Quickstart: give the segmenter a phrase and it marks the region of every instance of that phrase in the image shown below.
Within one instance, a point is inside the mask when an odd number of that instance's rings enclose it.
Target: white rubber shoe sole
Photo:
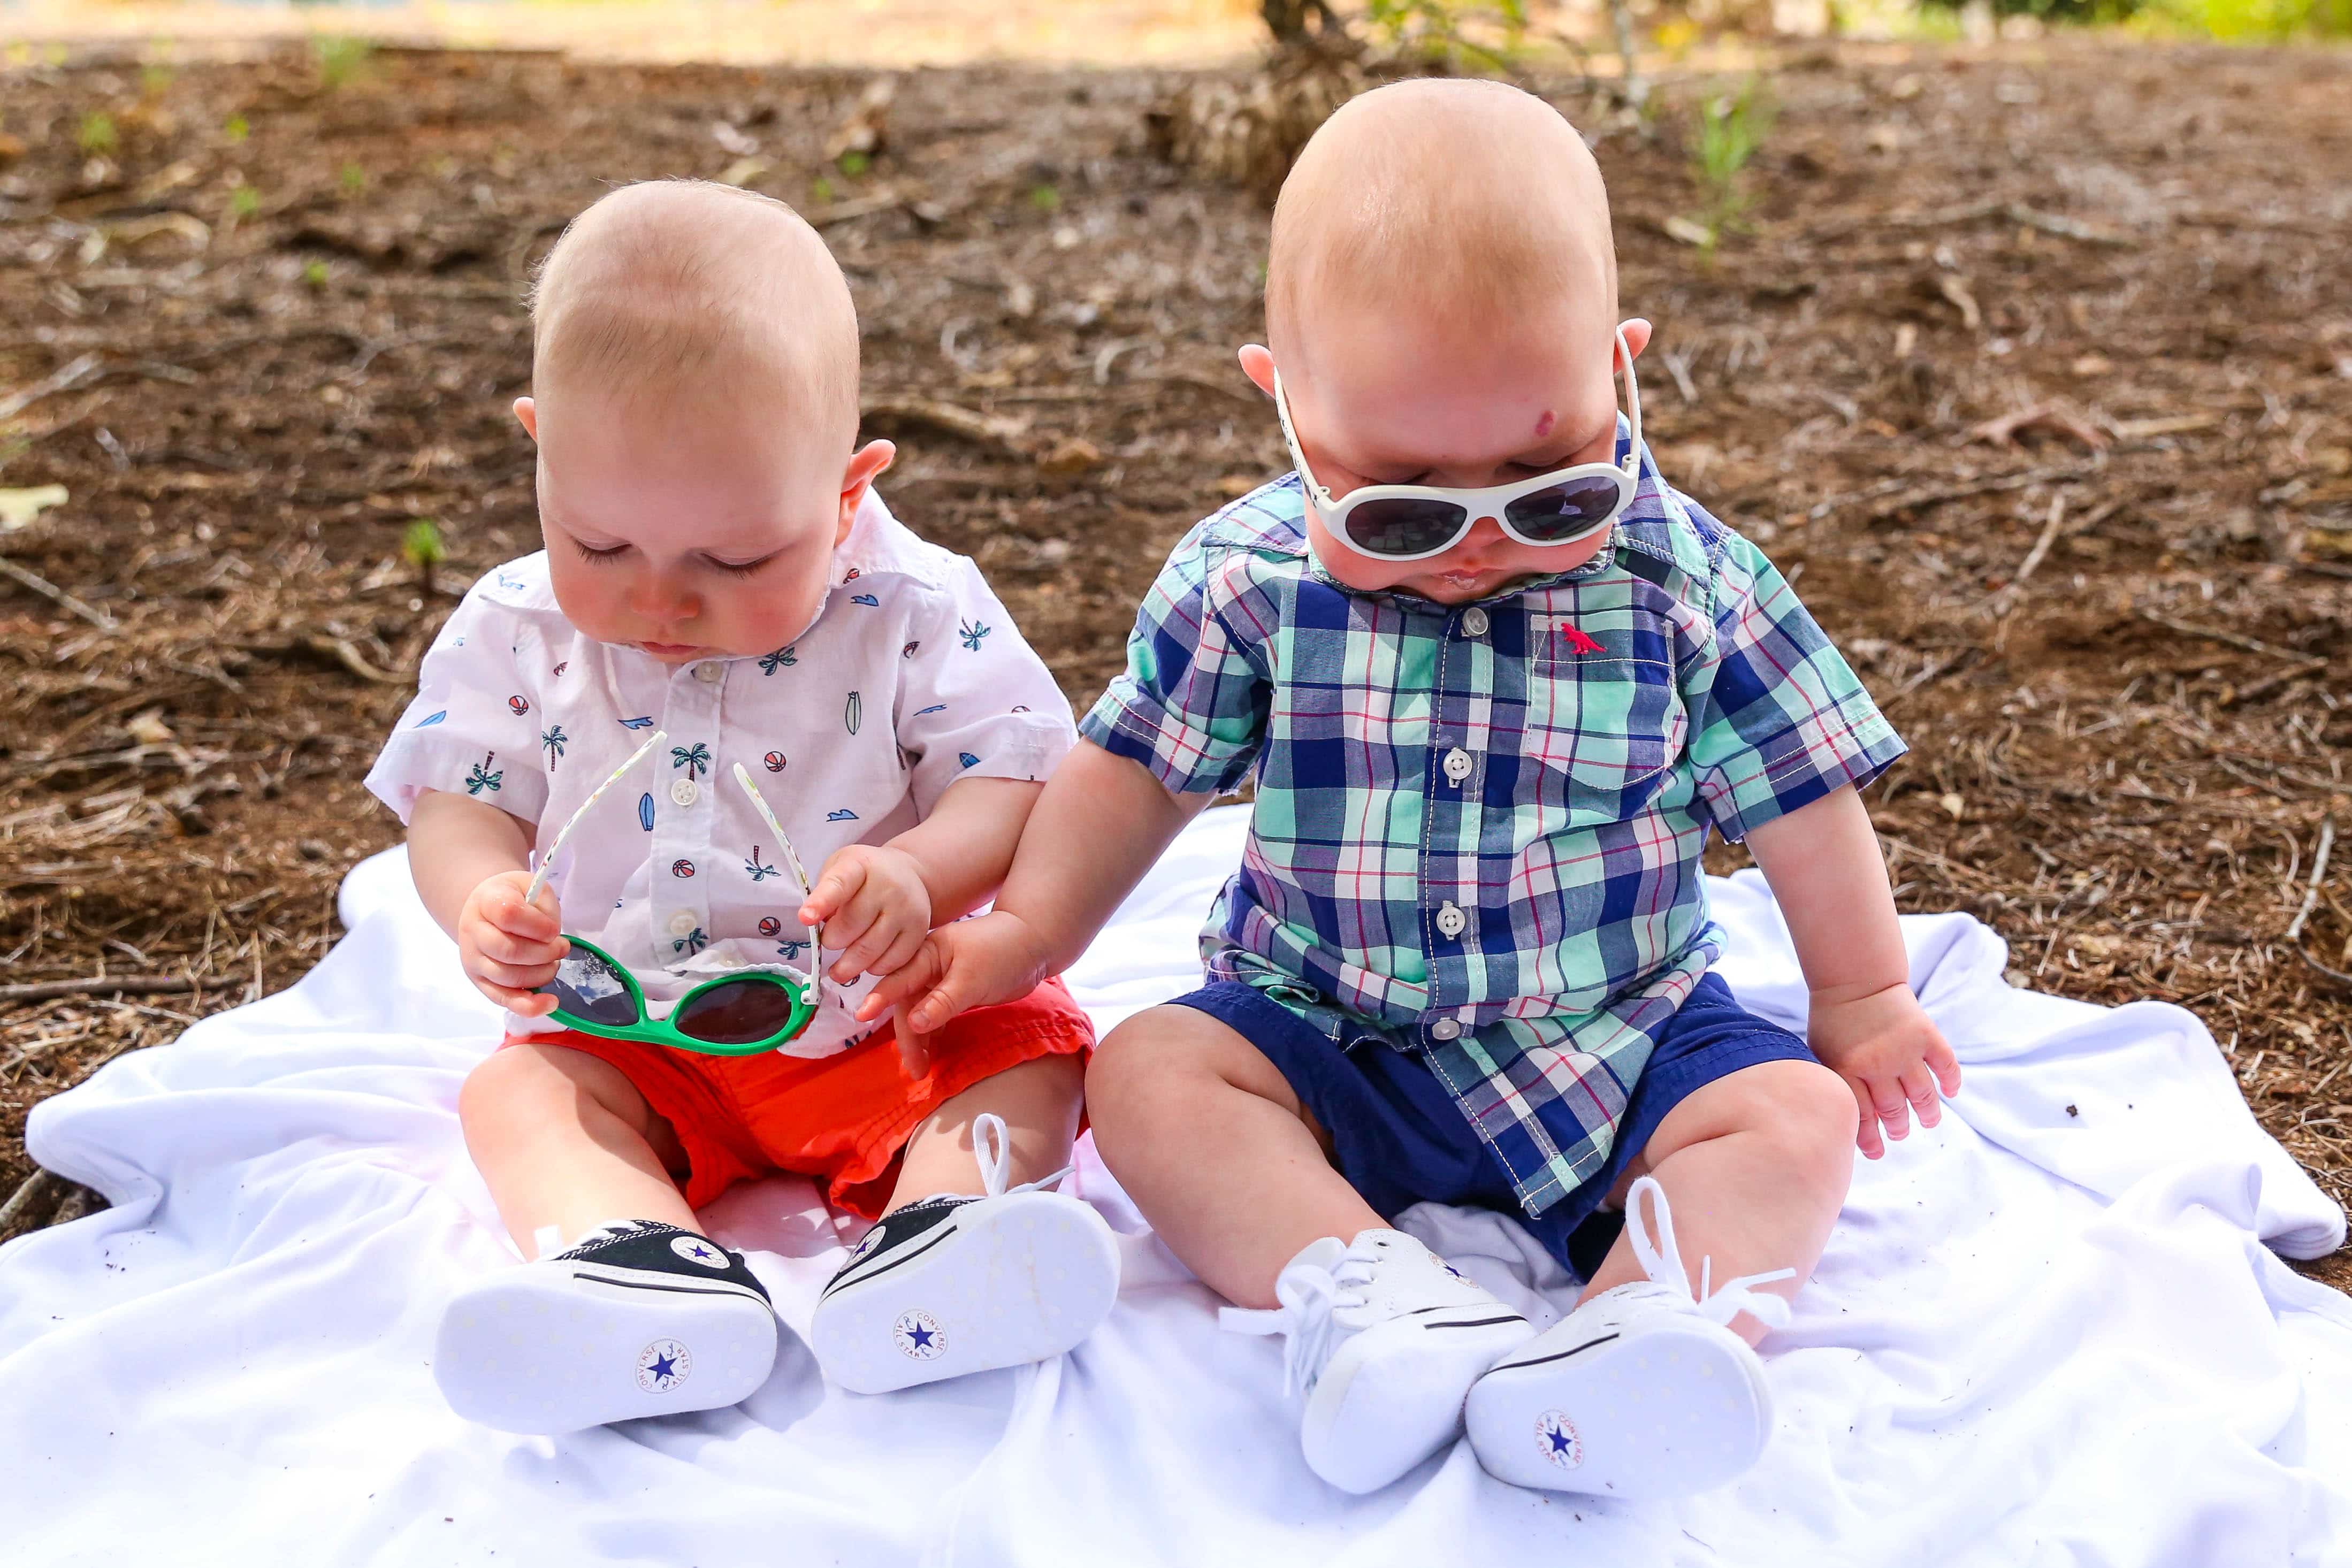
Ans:
[[[1120,1278],[1117,1248],[1108,1227],[1089,1205],[1046,1191],[973,1200],[932,1231],[916,1239],[898,1260],[835,1289],[819,1301],[810,1333],[811,1346],[826,1377],[853,1392],[874,1394],[1046,1359],[1075,1348],[1109,1313]]]
[[[1465,1410],[1468,1434],[1482,1467],[1499,1479],[1526,1488],[1631,1499],[1665,1498],[1711,1490],[1747,1470],[1759,1456],[1771,1429],[1771,1406],[1759,1357],[1730,1331],[1694,1315],[1650,1315],[1632,1325],[1560,1323],[1479,1380],[1470,1391]]]
[[[1527,1343],[1532,1332],[1525,1319],[1497,1304],[1491,1312],[1457,1308],[1391,1319],[1353,1335],[1331,1355],[1307,1400],[1300,1434],[1303,1452],[1311,1469],[1334,1487],[1358,1495],[1381,1490],[1455,1440],[1464,1431],[1465,1396],[1495,1360]]]
[[[732,1286],[619,1283],[592,1262],[555,1258],[525,1264],[483,1281],[453,1299],[439,1327],[434,1363],[436,1381],[457,1415],[497,1429],[543,1436],[566,1433],[620,1420],[726,1407],[740,1402],[765,1383],[776,1361],[779,1326],[769,1304]]]

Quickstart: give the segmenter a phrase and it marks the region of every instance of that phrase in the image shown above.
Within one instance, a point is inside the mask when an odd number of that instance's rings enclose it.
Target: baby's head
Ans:
[[[598,641],[637,646],[665,663],[767,652],[805,631],[824,593],[833,549],[847,531],[868,485],[893,455],[887,442],[854,450],[858,414],[859,335],[845,279],[815,232],[782,204],[722,185],[685,181],[639,183],[613,191],[577,217],[548,256],[533,293],[533,395],[517,401],[516,414],[539,444],[537,498],[554,591],[569,621]]]
[[[1277,367],[1297,439],[1318,482],[1338,498],[1364,485],[1416,483],[1465,488],[1501,485],[1568,465],[1614,458],[1617,277],[1604,187],[1583,140],[1554,109],[1525,92],[1492,82],[1426,79],[1384,87],[1346,103],[1309,141],[1285,183],[1275,213],[1265,287],[1269,345],[1242,350],[1244,370],[1270,393]],[[1364,556],[1334,538],[1310,504],[1307,527],[1318,557],[1336,579],[1364,591],[1400,588],[1447,603],[1488,596],[1515,580],[1568,570],[1601,550],[1608,535],[1549,548],[1522,544],[1483,516],[1457,546],[1424,559],[1397,563]],[[1646,321],[1624,322],[1626,346],[1637,355],[1651,335]]]

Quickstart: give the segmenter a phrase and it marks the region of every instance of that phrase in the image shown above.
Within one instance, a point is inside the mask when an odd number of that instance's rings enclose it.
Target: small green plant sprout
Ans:
[[[835,188],[827,177],[820,175],[814,179],[811,184],[811,197],[814,203],[821,205],[832,203],[835,196]]]
[[[361,76],[366,68],[374,46],[367,39],[346,36],[330,36],[316,39],[312,46],[321,88],[329,91],[338,90]]]
[[[246,116],[240,112],[231,112],[223,122],[222,134],[232,144],[243,143],[250,134],[250,125]]]
[[[1376,38],[1394,54],[1416,56],[1456,68],[1473,62],[1491,68],[1507,66],[1520,50],[1528,26],[1528,0],[1494,0],[1488,4],[1475,4],[1465,0],[1369,0],[1364,15]]]
[[[403,534],[402,551],[405,561],[417,571],[419,592],[427,599],[433,595],[435,572],[446,558],[446,546],[436,520],[429,518],[417,518],[409,525]]]
[[[1750,78],[1736,94],[1719,93],[1704,99],[1696,110],[1691,156],[1706,207],[1695,223],[1706,232],[1700,249],[1710,254],[1726,234],[1748,229],[1743,217],[1751,202],[1744,179],[1746,169],[1769,135],[1777,112],[1761,78]]]
[[[142,97],[151,102],[162,98],[170,87],[176,74],[170,66],[158,62],[151,62],[142,67],[141,74]]]
[[[1029,200],[1032,206],[1040,212],[1051,213],[1059,209],[1062,201],[1058,189],[1051,183],[1039,183],[1029,192]]]
[[[871,168],[871,156],[867,152],[853,149],[843,152],[838,160],[838,166],[845,176],[854,179],[863,176]]]
[[[306,285],[315,291],[324,291],[330,280],[330,270],[326,262],[321,259],[314,258],[306,263],[301,275]]]
[[[116,122],[110,115],[103,111],[91,111],[84,116],[79,124],[77,134],[77,145],[83,153],[92,156],[106,156],[114,152],[120,145],[120,137]]]
[[[365,170],[358,163],[346,162],[341,168],[338,178],[340,189],[346,199],[354,199],[363,193],[368,184],[368,176]]]
[[[230,210],[233,216],[241,221],[252,218],[258,214],[261,204],[260,194],[257,187],[250,184],[239,184],[232,191],[230,198]]]

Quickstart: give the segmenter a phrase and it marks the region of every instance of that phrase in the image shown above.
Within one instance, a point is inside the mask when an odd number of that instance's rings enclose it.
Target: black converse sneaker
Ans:
[[[898,1209],[871,1228],[821,1295],[811,1329],[811,1345],[826,1376],[853,1392],[876,1393],[1050,1358],[1075,1347],[1108,1315],[1118,1290],[1118,1259],[1111,1231],[1091,1206],[1046,1189],[1068,1172],[1008,1190],[1009,1146],[1002,1119],[988,1113],[975,1120],[973,1135],[986,1194],[978,1197],[942,1194]]]
[[[497,1274],[461,1291],[444,1312],[433,1364],[436,1381],[456,1413],[499,1430],[559,1435],[623,1419],[724,1407],[739,1403],[765,1382],[774,1364],[780,1331],[768,1295],[740,1256],[694,1232],[651,1221],[618,1221],[602,1227],[567,1250]]]

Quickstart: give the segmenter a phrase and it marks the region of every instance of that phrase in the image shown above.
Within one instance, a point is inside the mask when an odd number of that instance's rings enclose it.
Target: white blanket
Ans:
[[[1915,985],[1959,1051],[1968,1080],[1943,1126],[1862,1166],[1825,1260],[1767,1351],[1779,1426],[1762,1463],[1732,1488],[1678,1505],[1615,1505],[1519,1492],[1486,1479],[1464,1444],[1373,1498],[1339,1495],[1303,1467],[1274,1342],[1220,1334],[1211,1295],[1152,1239],[1097,1164],[1083,1158],[1078,1184],[1126,1235],[1123,1299],[1101,1332],[1065,1361],[870,1399],[824,1388],[797,1344],[743,1407],[540,1440],[472,1428],[446,1411],[425,1365],[439,1305],[458,1282],[511,1262],[454,1113],[460,1080],[492,1043],[496,1014],[456,980],[452,948],[417,906],[396,853],[357,867],[342,894],[349,936],[301,985],[128,1057],[36,1110],[28,1137],[43,1165],[104,1191],[115,1207],[0,1250],[0,1563],[183,1564],[845,1565],[1503,1564],[2352,1564],[2352,1306],[2273,1257],[2322,1255],[2344,1240],[2345,1218],[2252,1122],[2209,1033],[2188,1012],[2147,1003],[2109,1010],[2011,989],[2000,941],[1966,916],[1906,918]],[[1206,813],[1070,978],[1103,1024],[1192,985],[1200,915],[1239,852],[1242,812]],[[777,1179],[730,1192],[707,1217],[718,1236],[744,1249],[796,1330],[843,1254],[844,1230],[803,1180]],[[1803,996],[1783,930],[1762,883],[1748,875],[1710,887],[1733,944],[1722,971],[1748,1007],[1793,1024]],[[1569,1287],[1506,1221],[1425,1207],[1410,1219],[1495,1287],[1549,1312]]]

